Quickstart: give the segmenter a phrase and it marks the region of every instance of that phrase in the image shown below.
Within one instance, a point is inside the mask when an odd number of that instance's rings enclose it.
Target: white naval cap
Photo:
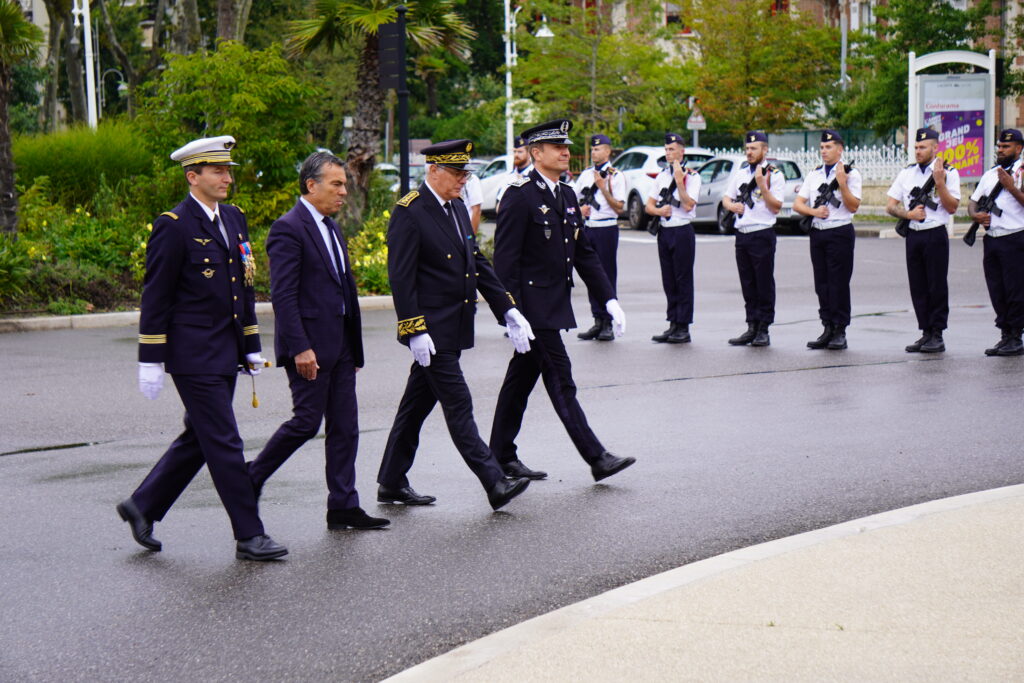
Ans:
[[[231,160],[230,151],[236,144],[235,139],[231,136],[226,135],[217,137],[203,138],[194,140],[173,152],[170,156],[172,160],[180,163],[182,167],[201,164],[227,165],[232,166],[239,165]]]

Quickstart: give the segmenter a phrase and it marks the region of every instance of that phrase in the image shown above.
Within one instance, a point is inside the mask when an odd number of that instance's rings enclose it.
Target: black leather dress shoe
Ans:
[[[620,458],[614,455],[609,452],[605,451],[600,457],[598,461],[592,464],[591,469],[595,481],[600,481],[617,473],[630,466],[636,462],[635,458],[631,457]]]
[[[328,509],[326,517],[328,529],[333,530],[354,529],[361,530],[380,529],[386,527],[390,524],[390,519],[370,517],[363,509],[357,507],[348,509]]]
[[[921,345],[920,350],[921,353],[937,353],[946,351],[941,330],[933,330],[931,335],[926,342]]]
[[[378,491],[377,499],[379,503],[414,505],[430,505],[436,501],[435,497],[427,495],[420,495],[408,486],[396,489],[391,488],[380,485]]]
[[[598,336],[602,329],[602,322],[600,318],[595,318],[593,326],[587,330],[577,334],[577,338],[581,340],[593,340]]]
[[[670,336],[675,332],[677,325],[678,324],[674,322],[670,322],[670,326],[663,333],[656,335],[652,336],[651,340],[656,343],[667,343]]]
[[[748,322],[748,326],[746,331],[737,337],[729,339],[728,342],[731,345],[744,345],[749,344],[756,338],[758,331],[758,324],[754,322]]]
[[[276,543],[267,535],[263,534],[247,539],[237,541],[236,546],[236,558],[241,559],[257,561],[266,561],[276,559],[288,554],[287,548]]]
[[[845,326],[836,326],[832,337],[827,344],[827,349],[832,350],[844,350],[848,348],[848,344],[846,334],[846,330]]]
[[[516,459],[506,463],[502,463],[502,468],[506,477],[513,478],[524,478],[532,480],[543,480],[548,476],[546,472],[532,470],[519,460]]]
[[[1022,341],[1022,336],[1021,331],[1012,331],[1008,337],[1007,342],[1000,347],[996,355],[1001,357],[1006,356],[1015,356],[1024,355],[1024,341]]]
[[[993,347],[987,348],[984,352],[986,356],[996,356],[1001,348],[1009,341],[1012,332],[1008,329],[1003,329],[1001,335],[1000,339]]]
[[[152,536],[153,528],[152,521],[146,519],[138,509],[130,497],[115,507],[121,519],[129,523],[131,532],[134,539],[138,544],[151,551],[157,552],[162,549],[162,543]]]
[[[667,338],[667,342],[672,344],[687,343],[691,342],[691,336],[689,332],[688,325],[684,324],[677,324],[673,332],[671,332]]]
[[[921,338],[912,344],[905,346],[905,352],[912,353],[920,352],[923,345],[928,341],[931,336],[931,329],[925,329]]]
[[[525,478],[516,478],[514,479],[499,479],[498,482],[487,491],[488,499],[493,510],[498,510],[524,491],[531,481]]]
[[[765,323],[760,323],[753,339],[751,340],[750,345],[754,347],[764,347],[770,345],[770,336],[768,332],[769,325]]]
[[[615,338],[612,320],[610,319],[604,319],[602,322],[602,327],[596,338],[599,341],[613,341]]]
[[[823,330],[820,336],[814,340],[808,341],[806,345],[808,349],[816,350],[825,349],[832,337],[834,329],[832,323],[830,322],[823,321]]]

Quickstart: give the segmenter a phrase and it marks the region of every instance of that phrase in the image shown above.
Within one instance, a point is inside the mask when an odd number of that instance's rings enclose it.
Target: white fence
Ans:
[[[905,148],[900,146],[849,147],[844,151],[844,158],[847,162],[853,161],[855,167],[859,169],[863,179],[867,181],[882,181],[891,182],[899,171],[909,163]],[[775,157],[794,159],[805,176],[822,163],[819,152],[815,150],[793,150],[771,148],[770,154]],[[714,155],[735,154],[743,155],[743,150],[727,149],[714,149]]]

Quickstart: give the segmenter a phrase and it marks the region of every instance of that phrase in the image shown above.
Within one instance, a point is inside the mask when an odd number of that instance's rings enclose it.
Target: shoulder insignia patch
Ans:
[[[608,170],[609,175],[614,175],[620,172],[617,169],[613,167],[609,167]]]
[[[814,169],[815,171],[820,170],[824,168],[824,164],[818,166]]]
[[[397,201],[397,205],[407,207],[419,196],[419,192],[414,190],[410,192]]]
[[[517,175],[517,177],[513,179],[509,182],[509,186],[513,186],[518,187],[526,184],[529,182],[529,178],[524,175]]]
[[[911,168],[917,165],[916,161],[915,163],[911,163],[906,166],[906,168]]]
[[[173,220],[177,220],[179,219],[178,215],[172,212],[168,211],[169,212],[164,212],[159,215],[164,216],[168,216],[172,218]]]

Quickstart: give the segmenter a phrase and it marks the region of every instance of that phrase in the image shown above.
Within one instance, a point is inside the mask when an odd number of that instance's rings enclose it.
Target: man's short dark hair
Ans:
[[[201,175],[202,169],[205,164],[194,164],[187,166],[183,167],[183,173],[186,179],[189,172],[194,172]]]
[[[323,177],[324,167],[328,165],[335,165],[345,169],[345,163],[338,156],[326,151],[318,151],[309,155],[303,162],[299,171],[300,194],[304,195],[310,193],[307,184],[307,180],[312,179],[316,182],[321,182]]]

